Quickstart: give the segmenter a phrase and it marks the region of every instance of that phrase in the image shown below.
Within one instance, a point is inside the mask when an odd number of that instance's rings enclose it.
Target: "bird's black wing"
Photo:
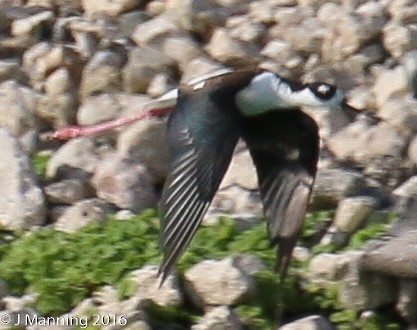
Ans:
[[[244,79],[223,79],[219,82],[215,79],[194,88],[187,86],[180,88],[177,104],[170,117],[168,125],[168,139],[171,151],[171,162],[170,171],[165,183],[161,204],[161,234],[160,242],[163,249],[164,255],[159,271],[163,281],[192,239],[228,167],[236,144],[240,135],[240,127],[239,114],[234,101],[234,95],[241,86],[236,85],[234,81],[248,84],[253,74],[249,73],[239,77]]]
[[[245,119],[243,127],[243,137],[246,141],[257,170],[261,197],[264,205],[264,212],[268,220],[268,230],[272,243],[278,245],[276,269],[283,276],[285,275],[289,264],[292,252],[297,240],[299,232],[302,226],[308,202],[313,185],[316,172],[319,152],[319,138],[317,125],[311,117],[299,110],[278,110],[261,116]]]

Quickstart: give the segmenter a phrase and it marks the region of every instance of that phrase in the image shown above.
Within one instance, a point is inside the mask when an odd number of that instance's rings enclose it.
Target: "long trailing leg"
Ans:
[[[71,126],[63,127],[51,132],[44,133],[42,138],[49,141],[53,140],[66,141],[74,138],[81,137],[89,136],[102,133],[108,131],[112,129],[131,124],[137,121],[147,119],[154,117],[161,117],[167,114],[172,110],[172,106],[167,106],[167,107],[152,109],[145,112],[136,114],[133,116],[125,118],[121,118],[101,123],[95,125],[85,126]]]

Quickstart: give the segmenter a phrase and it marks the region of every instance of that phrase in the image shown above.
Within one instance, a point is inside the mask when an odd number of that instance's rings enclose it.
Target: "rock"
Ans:
[[[46,219],[46,208],[43,194],[41,188],[37,185],[36,176],[33,170],[31,162],[28,156],[24,151],[18,141],[4,128],[0,128],[0,150],[2,150],[2,161],[0,165],[0,182],[2,183],[0,187],[0,226],[8,230],[23,229],[28,229],[34,226],[43,225]]]
[[[328,287],[337,283],[347,271],[347,267],[346,258],[342,255],[338,254],[322,253],[313,257],[310,262],[308,268],[308,277],[312,283],[314,283],[322,287]]]
[[[177,62],[181,70],[182,70],[187,66],[190,61],[201,56],[202,52],[198,44],[189,36],[185,35],[186,36],[180,36],[173,38],[166,38],[162,45],[161,50],[164,54],[168,56]]]
[[[122,13],[132,10],[139,7],[143,1],[131,0],[104,0],[99,2],[92,0],[81,0],[82,6],[87,15],[97,14],[98,13],[102,13],[106,14],[110,16],[117,16]]]
[[[405,69],[405,73],[407,77],[408,85],[413,97],[413,98],[417,98],[417,50],[413,50],[408,52],[403,56],[402,60],[403,68]]]
[[[373,309],[378,307],[387,305],[394,302],[396,297],[395,292],[396,287],[391,278],[372,273],[363,272],[361,266],[364,259],[365,252],[361,251],[353,251],[344,254],[347,259],[348,269],[346,274],[341,280],[341,286],[339,292],[339,301],[344,308],[349,308],[358,310]]]
[[[133,291],[135,291],[133,295],[141,299],[149,299],[161,306],[181,306],[183,298],[177,280],[173,275],[169,275],[162,286],[159,288],[158,273],[158,267],[154,266],[146,266],[133,272],[132,272],[130,278],[134,285]]]
[[[345,197],[352,196],[359,194],[361,190],[363,190],[365,186],[365,179],[363,175],[358,172],[350,170],[338,169],[319,169],[317,174],[312,196],[312,205],[314,209],[327,208],[334,208],[339,202],[339,201]]]
[[[386,241],[378,240],[372,241],[365,246],[365,254],[361,261],[361,267],[366,270],[390,276],[405,278],[417,278],[417,274],[415,266],[417,258],[417,243],[415,230],[410,230],[407,232],[402,231]],[[407,250],[407,254],[403,252]]]
[[[45,186],[44,191],[47,197],[48,201],[52,203],[63,204],[67,204],[71,205],[78,201],[92,197],[92,190],[88,183],[84,181],[75,179],[69,179],[56,182],[52,183]]]
[[[278,328],[280,330],[330,330],[334,329],[333,325],[325,318],[323,316],[317,315],[311,315],[313,316],[308,316],[303,318],[287,324]]]
[[[38,34],[39,37],[45,28],[47,28],[47,25],[52,26],[53,21],[54,17],[54,12],[47,10],[43,11],[30,16],[18,19],[13,20],[11,27],[11,35],[18,37],[26,37],[26,38],[34,36],[34,34]]]
[[[408,198],[413,196],[417,196],[417,175],[415,175],[411,177],[405,182],[396,188],[392,193],[395,196],[401,198]]]
[[[409,158],[412,162],[413,164],[417,165],[417,135],[413,137],[408,147],[408,151],[407,153]]]
[[[232,310],[226,306],[219,306],[213,308],[206,312],[201,320],[198,324],[192,326],[190,330],[215,330],[219,329],[230,330],[242,330],[243,328],[242,324],[240,323],[238,315]]]
[[[80,70],[80,65],[79,60],[75,52],[71,48],[60,45],[55,45],[45,42],[41,42],[36,44],[25,52],[23,57],[22,68],[24,72],[28,75],[31,85],[37,90],[42,90],[44,85],[44,81],[49,74],[55,70],[65,66],[70,70],[77,72]]]
[[[257,63],[259,60],[259,49],[252,43],[246,42],[232,38],[229,34],[227,30],[223,28],[217,28],[214,32],[209,42],[206,47],[206,51],[208,52],[210,56],[219,61],[223,63],[233,63],[240,62],[238,63],[249,65]]]
[[[128,56],[128,61],[122,72],[123,76],[123,89],[129,93],[145,93],[149,87],[152,80],[158,73],[169,71],[171,74],[174,67],[174,61],[168,56],[161,52],[149,47],[142,46],[131,49]]]
[[[351,234],[359,228],[367,220],[370,215],[374,210],[378,204],[378,202],[375,198],[366,196],[361,196],[357,197],[346,198],[341,200],[336,211],[334,220],[334,224],[340,231],[344,233]]]
[[[401,25],[396,22],[391,22],[383,27],[383,42],[385,49],[387,49],[394,58],[399,58],[404,55],[404,53],[417,47],[417,24]]]
[[[45,82],[45,89],[46,95],[42,97],[36,110],[36,114],[41,118],[51,124],[55,128],[69,125],[74,123],[75,119],[78,102],[77,101],[77,94],[74,85],[75,84],[66,68],[60,68],[55,71],[49,76]]]
[[[281,40],[274,39],[267,43],[261,51],[261,55],[265,56],[279,63],[285,67],[291,70],[301,70],[304,64],[304,59],[294,50],[293,46],[290,42]]]
[[[2,302],[4,305],[5,309],[6,309],[12,312],[18,312],[24,310],[28,307],[34,304],[37,300],[35,295],[31,294],[26,294],[20,297],[10,296],[8,296],[3,298]]]
[[[250,276],[234,265],[232,258],[227,258],[219,261],[211,260],[203,261],[195,265],[185,272],[185,288],[191,299],[196,306],[203,307],[206,305],[233,305],[244,302],[249,297],[254,294],[255,286],[254,280]]]
[[[399,291],[398,298],[396,306],[396,310],[398,311],[402,318],[406,320],[410,324],[417,324],[417,280],[412,280],[404,279],[399,281]]]
[[[166,123],[164,120],[156,119],[150,119],[145,121],[140,121],[132,125],[121,132],[117,141],[117,152],[124,158],[129,159],[145,166],[151,175],[153,182],[160,183],[167,175],[170,156],[167,143],[166,129]]]
[[[236,185],[232,185],[227,188],[220,189],[215,196],[211,205],[211,212],[217,212],[229,214],[233,214],[235,216],[250,215],[253,217],[262,217],[263,213],[262,205],[259,194],[240,187]]]
[[[74,233],[78,230],[93,222],[104,223],[106,219],[106,215],[113,211],[111,206],[107,203],[99,199],[94,198],[80,201],[71,206],[67,208],[54,224],[54,227],[56,230],[68,233]]]
[[[391,96],[404,94],[408,90],[408,86],[407,77],[404,70],[403,66],[398,66],[392,69],[381,69],[376,72],[375,82],[373,88],[374,93],[377,107],[381,107]]]
[[[233,264],[241,269],[241,270],[250,275],[254,275],[258,272],[266,269],[265,265],[261,259],[255,256],[246,254],[238,254],[238,255],[231,257],[232,261]]]
[[[148,46],[153,48],[153,46],[158,49],[161,43],[161,41],[168,37],[172,38],[175,37],[184,35],[184,32],[173,19],[172,16],[166,15],[160,15],[143,23],[137,25],[133,32],[131,36],[132,40],[139,46]]]
[[[28,88],[20,85],[15,82],[10,80],[0,84],[0,93],[1,97],[0,110],[0,127],[6,128],[12,135],[18,138],[24,150],[32,152],[35,147],[36,139],[36,134],[40,128],[39,123],[31,110],[36,109],[39,99],[39,95]]]
[[[417,100],[411,97],[408,93],[407,95],[399,97],[392,97],[387,100],[378,111],[378,116],[385,121],[395,127],[400,131],[405,133],[408,132],[415,132],[417,125]]]
[[[122,87],[122,78],[121,69],[124,60],[121,55],[109,50],[103,50],[94,54],[85,67],[83,71],[80,89],[80,93],[83,100],[90,95],[100,93],[109,93],[121,91]]]
[[[113,94],[108,94],[106,93],[87,97],[79,108],[77,115],[77,121],[79,125],[91,125],[110,120],[117,118],[121,111],[121,106],[118,101],[117,96]]]
[[[119,156],[115,154],[110,154],[101,161],[98,164],[92,179],[92,184],[97,192],[97,196],[121,208],[126,208],[134,211],[139,212],[147,208],[155,207],[157,199],[149,174],[146,168],[129,160],[123,159]]]
[[[417,16],[417,8],[416,4],[412,1],[394,0],[387,2],[387,8],[388,12],[392,17],[392,21],[400,23],[414,23]]]
[[[267,30],[263,24],[253,22],[248,15],[241,15],[239,16],[232,16],[227,19],[226,24],[227,28],[231,29],[230,33],[233,38],[236,38],[246,42],[252,42],[258,44],[262,42],[263,38],[265,38]]]
[[[57,150],[52,156],[47,163],[46,176],[51,178],[55,177],[60,167],[69,166],[74,168],[81,169],[89,173],[93,173],[99,161],[99,159],[95,144],[93,139],[84,137],[71,140],[66,143]]]
[[[168,74],[161,73],[155,75],[150,82],[148,87],[145,93],[152,97],[158,97],[166,93],[170,90],[175,88],[171,78]]]
[[[124,327],[127,330],[152,330],[152,329],[149,324],[148,324],[144,321],[135,321]]]
[[[339,160],[346,161],[352,161],[359,164],[365,165],[379,158],[384,157],[400,158],[406,145],[405,138],[396,130],[388,124],[384,122],[370,127],[368,123],[361,121],[357,121],[330,137],[328,141],[328,148]]]
[[[237,185],[242,188],[250,190],[254,190],[258,189],[258,181],[256,171],[251,157],[248,148],[240,151],[235,152],[230,165],[224,177],[220,186],[220,189],[224,189],[233,185]]]
[[[4,60],[0,60],[0,82],[2,82],[10,79],[14,79],[20,81],[20,80],[24,80],[23,73],[20,68],[20,64],[17,60],[13,59],[8,59]]]

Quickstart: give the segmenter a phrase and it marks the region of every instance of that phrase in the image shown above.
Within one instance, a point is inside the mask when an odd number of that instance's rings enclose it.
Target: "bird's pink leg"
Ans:
[[[44,136],[47,140],[55,140],[66,141],[78,137],[89,136],[105,132],[112,129],[122,126],[131,124],[137,121],[154,117],[159,117],[163,116],[167,114],[172,110],[173,106],[160,107],[136,114],[130,117],[117,119],[89,126],[69,126],[57,129],[56,131],[46,133]]]

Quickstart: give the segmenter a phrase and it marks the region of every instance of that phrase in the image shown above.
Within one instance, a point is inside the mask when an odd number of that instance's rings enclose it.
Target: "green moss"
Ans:
[[[46,175],[46,171],[47,163],[51,156],[51,154],[46,152],[39,152],[33,156],[32,159],[32,165],[37,176],[41,178],[41,179],[45,179]]]

